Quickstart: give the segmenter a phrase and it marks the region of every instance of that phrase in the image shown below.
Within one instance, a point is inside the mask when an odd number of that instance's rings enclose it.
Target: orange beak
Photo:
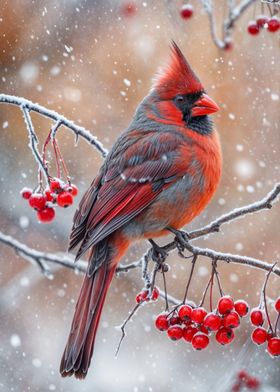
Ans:
[[[203,94],[195,103],[192,109],[191,110],[191,114],[193,117],[211,114],[217,112],[219,109],[218,105],[206,94]]]

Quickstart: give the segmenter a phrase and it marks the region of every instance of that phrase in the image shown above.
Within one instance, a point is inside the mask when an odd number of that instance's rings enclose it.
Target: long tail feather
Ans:
[[[89,367],[92,355],[96,333],[107,292],[115,271],[116,263],[107,260],[98,267],[90,277],[88,273],[84,279],[77,304],[68,340],[61,360],[60,371],[63,377],[74,375],[81,379],[85,378]],[[93,253],[91,257],[95,257]]]

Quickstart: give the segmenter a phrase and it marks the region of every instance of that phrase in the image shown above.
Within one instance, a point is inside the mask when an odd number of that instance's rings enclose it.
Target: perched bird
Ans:
[[[206,94],[200,81],[196,76],[177,45],[173,41],[171,49],[172,53],[170,64],[156,79],[151,91],[140,104],[129,127],[120,135],[105,160],[98,174],[83,197],[75,214],[70,240],[69,251],[80,244],[76,259],[80,258],[90,248],[90,253],[87,270],[76,306],[70,333],[61,362],[60,370],[62,377],[74,375],[78,378],[85,378],[90,364],[97,330],[106,295],[118,263],[132,242],[141,239],[149,239],[169,234],[167,228],[180,229],[198,215],[205,207],[213,195],[220,181],[222,160],[219,139],[208,116],[219,109],[216,103]]]

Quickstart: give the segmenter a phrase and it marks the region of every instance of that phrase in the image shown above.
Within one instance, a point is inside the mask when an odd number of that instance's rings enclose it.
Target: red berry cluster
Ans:
[[[193,8],[191,4],[184,4],[181,9],[180,14],[183,19],[188,19],[192,17],[193,13]]]
[[[231,392],[240,392],[244,386],[246,389],[258,390],[261,384],[259,380],[256,377],[250,376],[248,372],[244,370],[242,370],[238,373],[237,378],[237,380],[233,385],[231,389]]]
[[[73,184],[64,182],[60,179],[56,178],[50,178],[49,183],[49,187],[43,190],[35,191],[31,189],[26,187],[21,190],[21,194],[22,198],[28,200],[30,207],[37,211],[37,217],[40,222],[47,223],[51,222],[55,217],[55,211],[54,206],[57,205],[61,207],[65,208],[73,204],[73,199],[78,193],[78,188]]]
[[[135,299],[137,304],[145,302],[153,301],[157,301],[157,300],[159,297],[159,291],[157,287],[154,287],[150,296],[149,295],[149,291],[148,289],[144,289],[140,292],[137,294]]]
[[[252,35],[256,35],[264,28],[273,33],[278,31],[280,28],[280,19],[276,16],[274,16],[270,18],[264,15],[261,15],[256,18],[256,20],[253,20],[248,23],[247,28],[248,33]]]
[[[192,347],[196,350],[201,350],[206,348],[209,343],[209,335],[214,331],[216,341],[223,345],[231,343],[234,338],[234,329],[238,327],[240,323],[240,318],[246,316],[249,310],[248,305],[245,301],[241,300],[234,302],[230,296],[224,296],[219,299],[216,311],[208,313],[202,306],[196,307],[191,304],[184,304],[176,308],[171,312],[158,315],[155,321],[156,328],[161,331],[166,331],[170,339],[174,340],[178,340],[182,338],[187,342],[192,344]]]
[[[251,323],[255,328],[251,334],[251,338],[254,344],[259,345],[266,344],[267,352],[273,357],[280,356],[280,337],[276,335],[277,333],[277,325],[276,325],[274,333],[269,326],[268,329],[263,328],[263,325],[267,317],[264,311],[260,308],[252,308],[250,316]],[[274,302],[274,307],[280,318],[280,297]]]

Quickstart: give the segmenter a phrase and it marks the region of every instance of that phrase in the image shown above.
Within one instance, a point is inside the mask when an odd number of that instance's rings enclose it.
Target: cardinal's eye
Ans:
[[[184,102],[185,101],[185,97],[183,96],[179,95],[175,97],[176,104],[177,102],[179,104]]]

